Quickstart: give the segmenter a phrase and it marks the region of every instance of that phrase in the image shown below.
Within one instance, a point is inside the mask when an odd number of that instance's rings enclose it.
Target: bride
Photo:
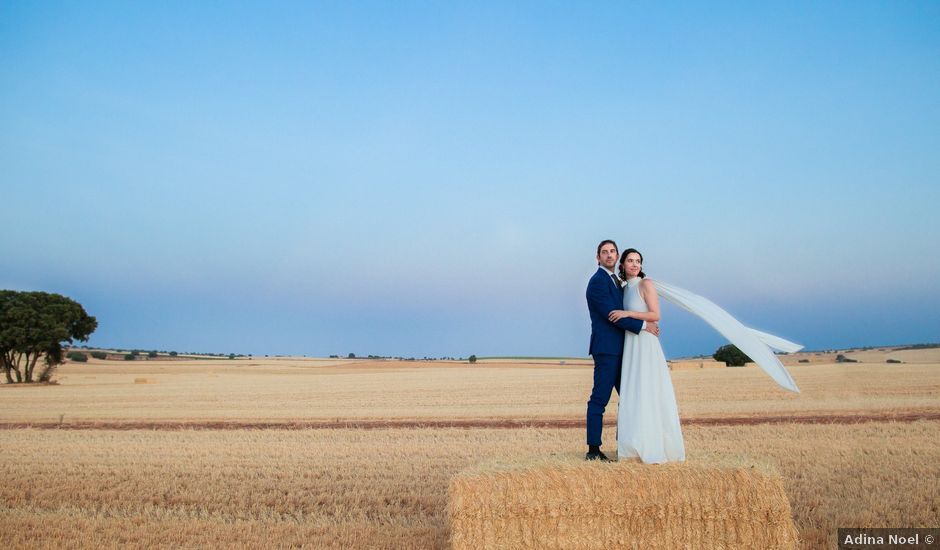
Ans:
[[[677,406],[668,368],[659,339],[651,333],[641,334],[626,333],[623,354],[617,428],[618,459],[638,457],[645,463],[656,463],[685,460],[685,452]],[[660,318],[658,296],[652,281],[647,279],[642,271],[642,255],[635,249],[624,250],[619,263],[620,278],[625,281],[624,298],[624,310],[613,310],[609,318],[612,323],[626,316],[649,322],[658,322]]]
[[[659,463],[685,460],[685,452],[676,401],[667,363],[659,339],[642,330],[640,334],[626,333],[622,364],[617,430],[618,459],[638,457],[645,463]],[[624,280],[624,310],[613,310],[608,318],[612,323],[627,316],[653,323],[660,320],[659,295],[704,319],[750,357],[779,384],[790,391],[799,392],[791,377],[770,348],[793,353],[803,347],[773,335],[747,328],[718,306],[700,296],[676,287],[647,279],[642,271],[643,256],[637,249],[624,250],[619,262],[620,277]]]

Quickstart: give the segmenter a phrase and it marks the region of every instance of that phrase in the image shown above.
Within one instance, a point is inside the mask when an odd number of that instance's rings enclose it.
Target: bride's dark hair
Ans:
[[[629,248],[624,251],[620,257],[618,265],[619,277],[624,280],[626,280],[626,274],[624,269],[623,264],[627,257],[631,253],[637,253],[640,257],[640,262],[642,267],[643,259],[643,255],[637,250],[633,248]],[[638,275],[641,279],[646,277],[645,273],[641,270]]]

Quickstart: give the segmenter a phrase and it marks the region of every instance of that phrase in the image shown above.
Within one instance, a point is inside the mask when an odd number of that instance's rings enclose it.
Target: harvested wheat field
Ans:
[[[0,458],[6,466],[0,490],[0,546],[13,548],[170,547],[449,548],[452,533],[447,517],[448,487],[460,472],[485,462],[541,458],[577,462],[583,451],[583,411],[591,380],[590,366],[508,362],[471,366],[464,363],[358,362],[282,359],[266,361],[182,361],[135,364],[101,361],[62,367],[59,386],[0,387]],[[755,367],[673,371],[690,462],[749,457],[778,471],[803,548],[834,547],[837,526],[935,526],[940,524],[940,447],[940,356],[936,362],[797,365],[790,369],[803,394],[793,395],[778,389]],[[614,432],[607,429],[608,449]]]
[[[59,370],[59,386],[24,388],[0,386],[3,416],[0,421],[37,424],[91,422],[112,424],[130,421],[195,423],[216,422],[290,423],[308,421],[418,420],[430,423],[460,419],[489,420],[576,420],[582,417],[592,382],[590,362],[561,366],[558,361],[518,361],[492,362],[479,366],[456,362],[332,361],[296,359],[143,362],[130,365],[121,361],[90,361],[86,364],[67,364]],[[671,373],[683,419],[739,417],[845,415],[876,413],[886,416],[906,412],[940,412],[940,349],[917,351],[922,355],[930,351],[935,361],[905,364],[859,363],[788,366],[802,393],[798,395],[783,391],[756,367],[679,370]],[[137,378],[145,378],[149,383],[134,385]]]

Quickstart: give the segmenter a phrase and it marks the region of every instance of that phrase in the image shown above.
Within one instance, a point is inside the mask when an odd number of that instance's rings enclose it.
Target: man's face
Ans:
[[[612,243],[607,243],[602,246],[598,255],[597,256],[598,264],[607,269],[612,271],[616,264],[618,256],[618,250]]]

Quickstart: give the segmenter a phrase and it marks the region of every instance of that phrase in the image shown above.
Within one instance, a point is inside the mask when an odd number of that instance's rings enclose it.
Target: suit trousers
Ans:
[[[588,445],[601,445],[601,439],[604,411],[610,399],[613,388],[617,389],[619,396],[620,388],[622,355],[596,354],[592,356],[594,361],[594,374],[593,389],[589,400],[587,404],[586,423]]]

